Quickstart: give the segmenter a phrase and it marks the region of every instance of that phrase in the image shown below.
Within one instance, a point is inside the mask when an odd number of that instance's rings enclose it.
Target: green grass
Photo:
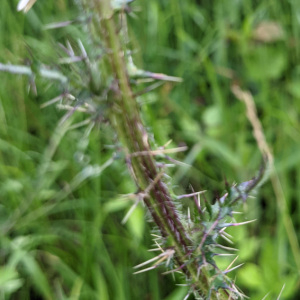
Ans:
[[[186,289],[175,285],[171,276],[162,276],[160,270],[133,276],[133,266],[154,256],[147,251],[151,246],[150,227],[143,206],[139,207],[126,225],[121,225],[121,221],[132,203],[120,197],[121,194],[134,193],[135,187],[122,160],[116,160],[104,170],[98,170],[113,155],[109,146],[116,143],[113,131],[107,124],[94,127],[89,135],[87,126],[71,130],[70,125],[84,120],[85,116],[77,112],[64,125],[57,125],[65,113],[52,106],[42,109],[40,105],[62,93],[59,83],[36,78],[38,95],[28,91],[28,78],[0,72],[0,241],[1,248],[0,299],[183,299]],[[243,105],[230,91],[232,80],[219,74],[223,68],[232,70],[236,81],[253,94],[266,139],[273,151],[276,168],[287,206],[287,218],[293,223],[299,241],[300,189],[300,109],[299,20],[300,6],[297,2],[247,1],[172,1],[136,0],[132,6],[137,18],[129,18],[130,42],[137,65],[147,70],[182,77],[185,82],[178,84],[166,83],[160,88],[139,98],[144,120],[158,147],[172,139],[172,147],[186,143],[190,149],[173,157],[190,164],[191,168],[177,167],[169,171],[177,194],[189,191],[190,184],[197,190],[208,189],[207,197],[213,198],[223,193],[226,179],[229,183],[249,180],[257,171],[262,160]],[[249,200],[243,209],[246,214],[239,219],[258,219],[255,223],[231,231],[236,247],[240,249],[238,263],[246,264],[231,276],[236,276],[236,283],[252,300],[260,300],[269,292],[267,299],[276,299],[285,283],[281,299],[298,299],[300,281],[296,261],[300,259],[291,250],[283,215],[272,186],[268,180],[254,198]],[[81,24],[74,24],[66,28],[48,31],[43,30],[44,24],[76,17],[79,13],[72,1],[38,1],[27,15],[15,12],[17,1],[4,0],[0,12],[0,63],[25,64],[28,59],[53,65],[57,62],[59,49],[56,42],[66,43],[67,39],[75,46],[77,38],[87,40]],[[254,28],[263,21],[274,21],[282,26],[284,33],[283,39],[270,43],[254,41]],[[225,268],[231,262],[223,259],[218,263]]]

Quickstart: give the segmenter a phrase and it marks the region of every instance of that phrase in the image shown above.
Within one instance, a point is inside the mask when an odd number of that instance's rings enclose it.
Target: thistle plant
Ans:
[[[153,149],[153,144],[143,123],[137,97],[142,92],[136,92],[136,86],[139,80],[149,80],[149,84],[142,94],[156,88],[163,81],[181,82],[180,78],[139,69],[134,63],[131,53],[126,20],[128,14],[132,13],[130,6],[131,1],[121,0],[84,0],[76,2],[84,16],[78,19],[87,35],[87,42],[79,41],[75,51],[70,44],[60,46],[65,56],[60,59],[61,64],[72,65],[73,74],[64,74],[64,69],[59,66],[57,71],[46,67],[35,69],[25,66],[0,65],[0,70],[15,73],[27,75],[31,78],[38,75],[50,80],[59,80],[65,92],[43,105],[45,106],[64,100],[60,107],[68,110],[63,122],[73,113],[80,110],[91,115],[87,121],[93,124],[103,120],[108,121],[114,129],[121,146],[113,160],[122,157],[136,185],[136,190],[134,194],[135,203],[122,222],[126,222],[134,208],[143,201],[151,216],[155,249],[160,253],[153,258],[134,267],[136,274],[163,266],[167,269],[164,273],[180,273],[189,289],[186,299],[193,293],[197,299],[240,299],[244,297],[227,274],[239,266],[234,266],[235,261],[225,270],[220,270],[214,260],[215,256],[234,255],[236,249],[224,246],[220,242],[221,238],[232,244],[231,237],[226,231],[227,227],[243,225],[250,222],[237,223],[234,219],[235,207],[245,202],[249,195],[263,181],[265,164],[255,177],[249,181],[231,186],[227,185],[223,196],[212,201],[206,200],[203,191],[177,196],[171,190],[172,181],[166,178],[168,164],[159,162],[155,157],[159,155],[168,160],[167,152],[183,151],[186,147],[167,150],[166,146],[160,149]],[[192,198],[195,209],[185,212],[180,204],[182,198]],[[19,9],[29,10],[35,1],[20,1]],[[74,21],[68,21],[47,25],[48,29],[66,26]]]

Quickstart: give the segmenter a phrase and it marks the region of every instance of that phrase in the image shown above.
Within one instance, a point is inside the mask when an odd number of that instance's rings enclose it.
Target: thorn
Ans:
[[[184,286],[182,287],[190,286],[190,284],[188,283],[186,284],[176,284],[176,286]]]
[[[166,155],[165,156],[164,158],[174,163],[174,164],[178,164],[176,165],[187,167],[191,167],[191,165],[180,161],[174,159]]]
[[[229,286],[228,290],[232,292],[230,295],[230,298],[228,300],[232,299],[236,299],[236,295],[237,296],[241,299],[245,299],[244,298],[248,299],[250,298],[246,296],[242,293],[238,291],[234,285],[230,288]],[[233,298],[231,298],[231,297],[233,293]]]
[[[168,142],[167,140],[167,144],[166,142],[162,147],[164,150],[172,141],[172,140],[171,138]]]
[[[147,250],[149,252],[159,251],[162,249],[160,248],[156,248]]]
[[[158,239],[162,239],[162,236],[160,236],[152,233],[150,234]]]
[[[82,61],[84,59],[80,56],[71,56],[73,57],[60,58],[59,60],[59,64],[71,64],[73,63]]]
[[[183,80],[182,78],[178,77],[171,76],[161,73],[156,73],[145,71],[144,76],[158,80],[166,81],[177,82],[182,82]]]
[[[67,49],[69,50],[70,56],[75,56],[74,50],[73,49],[68,39],[66,43],[67,45]]]
[[[238,257],[237,255],[236,257],[229,265],[225,270],[225,271],[229,269],[234,263],[237,259]]]
[[[73,23],[75,21],[69,20],[68,21],[56,22],[47,24],[42,28],[45,30],[55,29],[65,27]]]
[[[29,11],[36,1],[37,0],[20,0],[17,6],[17,11],[24,11],[22,12],[27,13]]]
[[[228,194],[227,192],[226,194],[222,196],[219,200],[222,205],[224,203],[226,198],[227,198]]]
[[[225,227],[223,228],[219,231],[220,234],[224,234],[226,236],[231,239],[234,237],[225,231],[227,228]]]
[[[224,246],[219,244],[212,244],[212,246],[216,247],[229,251],[238,251],[238,249]]]
[[[228,227],[235,226],[239,226],[251,223],[257,221],[257,219],[255,219],[253,220],[248,221],[237,223],[223,223],[219,224],[219,227],[227,228]]]
[[[80,39],[78,39],[78,44],[81,51],[82,55],[84,59],[87,59],[88,57],[87,53]]]
[[[145,272],[152,270],[158,267],[156,266],[158,265],[154,265],[154,266],[141,270],[133,273],[134,275]]]
[[[236,254],[230,253],[217,253],[213,255],[216,256],[225,256],[223,257],[229,256],[233,256]]]
[[[154,241],[156,245],[157,245],[159,250],[162,252],[164,252],[164,251],[160,245],[159,243],[158,245],[158,242],[156,240]]]
[[[188,148],[185,146],[180,147],[167,149],[160,149],[148,151],[140,151],[132,153],[129,155],[130,157],[145,156],[153,155],[153,156],[162,154],[167,153],[174,153],[186,151]]]
[[[172,168],[176,166],[173,164],[169,164],[158,162],[156,162],[156,166],[159,168]]]
[[[138,265],[132,268],[135,268],[133,269],[139,268],[155,261],[157,262],[151,267],[134,273],[132,274],[137,274],[143,272],[156,268],[159,264],[165,260],[167,260],[166,263],[166,265],[168,265],[175,252],[175,250],[173,249],[167,249],[167,250],[155,257]]]
[[[270,293],[269,291],[263,298],[262,300],[265,300]]]
[[[31,76],[35,75],[35,72],[28,66],[18,65],[4,64],[0,63],[0,71],[8,72],[13,74],[17,74]],[[43,77],[48,78],[54,80],[58,80],[62,83],[64,84],[68,82],[68,78],[63,75],[57,71],[55,70],[49,70],[51,69],[41,67],[38,71],[39,75]]]
[[[63,99],[64,98],[64,94],[63,96],[62,94],[58,96],[40,105],[40,107],[41,109],[46,107],[59,101]]]
[[[178,271],[182,270],[182,268],[187,264],[185,264],[181,265],[180,267],[178,267],[175,269],[169,271],[165,271],[167,272],[161,273],[164,275],[176,272],[180,272]]]
[[[196,277],[198,281],[200,274],[201,270],[201,266],[197,268],[197,277]]]
[[[60,43],[58,43],[58,45],[68,56],[72,56],[72,54],[69,49],[62,44]]]
[[[83,112],[87,112],[89,111],[85,108],[81,107],[79,107],[79,105],[75,107],[70,105],[57,104],[56,106],[58,109],[65,110],[70,111],[68,112],[72,111],[72,114],[74,111]]]
[[[234,242],[229,239],[229,238],[222,234],[220,234],[221,237],[229,243],[232,244],[234,244]]]
[[[196,192],[190,194],[186,194],[179,196],[176,197],[177,200],[179,200],[183,198],[187,198],[196,196],[202,194],[206,192],[206,190],[202,191]]]
[[[162,81],[157,81],[159,82],[156,82],[148,86],[140,91],[136,92],[134,95],[136,97],[140,96],[153,90],[159,87],[164,84]],[[153,101],[141,101],[143,102],[138,102],[141,104],[151,103]],[[153,81],[152,79],[151,81]]]
[[[231,285],[231,288],[229,290],[236,294],[242,299],[247,298],[245,299],[249,299],[249,297],[245,296],[239,288],[235,286],[235,279],[234,281]],[[235,296],[234,300],[236,298]]]
[[[88,109],[79,106],[82,105],[79,103],[74,106],[69,105],[65,105],[59,104],[56,106],[58,109],[67,110],[67,112],[61,119],[59,123],[59,127],[60,126],[68,119],[77,111],[77,112],[81,112],[88,113]]]
[[[163,253],[159,255],[140,264],[133,267],[135,269],[139,268],[152,262],[156,261]]]
[[[136,195],[135,195],[137,198],[136,202],[133,204],[123,219],[121,223],[124,224],[126,223],[130,216],[133,212],[137,206],[139,202],[141,202],[149,193],[155,185],[160,179],[164,174],[164,170],[162,170],[156,177],[143,192],[140,192]]]
[[[137,68],[134,63],[131,55],[128,52],[127,59],[127,67],[128,73],[131,78],[151,78],[157,80],[170,81],[177,82],[181,82],[184,80],[183,79],[178,77],[170,76],[160,73],[155,73],[147,71],[140,69]]]
[[[242,266],[243,265],[245,264],[243,263],[239,265],[228,270],[223,272],[223,274],[227,274],[232,271]]]
[[[136,208],[139,202],[139,200],[135,200],[137,201],[134,203],[126,214],[122,221],[121,220],[121,224],[123,224],[123,225],[127,222],[129,218]]]
[[[284,283],[282,288],[278,296],[277,300],[279,300],[283,291],[285,287],[285,283]]]
[[[247,224],[257,221],[257,219],[253,219],[253,220],[243,222],[237,223],[233,223],[233,226],[238,226]]]
[[[92,122],[92,119],[90,118],[87,119],[81,122],[79,122],[69,127],[69,130],[75,129],[89,124]],[[94,121],[93,124],[93,128],[95,124],[95,123]]]
[[[203,212],[201,208],[200,197],[200,193],[199,195],[198,193],[196,198],[196,193],[194,196],[194,201],[198,211],[199,215],[202,216],[203,214]],[[191,189],[193,193],[195,193],[193,187],[191,185]]]
[[[187,214],[188,214],[187,220],[188,219],[188,225],[190,225],[191,222],[191,216],[190,216],[190,208],[188,207],[188,209],[187,209]],[[190,227],[190,226],[189,227]]]

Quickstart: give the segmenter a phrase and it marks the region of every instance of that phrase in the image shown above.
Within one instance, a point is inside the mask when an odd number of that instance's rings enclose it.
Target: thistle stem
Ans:
[[[155,160],[151,153],[151,149],[148,143],[146,131],[142,123],[138,106],[130,85],[121,40],[116,27],[114,12],[110,5],[110,0],[93,0],[95,10],[99,21],[97,25],[96,31],[105,42],[109,64],[114,78],[114,82],[111,89],[113,93],[108,97],[111,105],[110,119],[114,126],[121,142],[132,170],[133,176],[140,191],[144,191],[155,181],[151,190],[143,199],[152,216],[153,220],[157,225],[162,235],[171,242],[171,246],[175,251],[175,256],[178,266],[184,265],[183,270],[191,284],[204,297],[210,293],[210,299],[228,299],[228,294],[225,290],[213,291],[209,291],[210,281],[207,273],[201,272],[199,276],[197,275],[198,265],[196,263],[189,263],[185,264],[191,243],[186,233],[175,208],[175,205],[165,185],[161,179],[156,179],[159,173],[155,165]],[[149,153],[149,155],[135,156],[131,154],[140,152]]]

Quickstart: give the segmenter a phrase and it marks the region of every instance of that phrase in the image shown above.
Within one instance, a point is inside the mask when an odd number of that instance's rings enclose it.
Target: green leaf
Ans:
[[[0,268],[0,290],[6,294],[8,295],[14,292],[18,289],[23,285],[23,280],[19,278],[17,271],[11,268],[3,267],[4,268]]]
[[[265,46],[255,47],[255,48],[246,61],[247,68],[250,76],[255,80],[259,80],[278,79],[282,74],[286,67],[287,63],[287,56],[286,52],[279,48]]]
[[[37,262],[30,254],[27,254],[22,260],[22,264],[23,264],[26,270],[26,271],[31,278],[33,283],[37,289],[45,298],[46,299],[53,299],[51,289],[47,278]]]

